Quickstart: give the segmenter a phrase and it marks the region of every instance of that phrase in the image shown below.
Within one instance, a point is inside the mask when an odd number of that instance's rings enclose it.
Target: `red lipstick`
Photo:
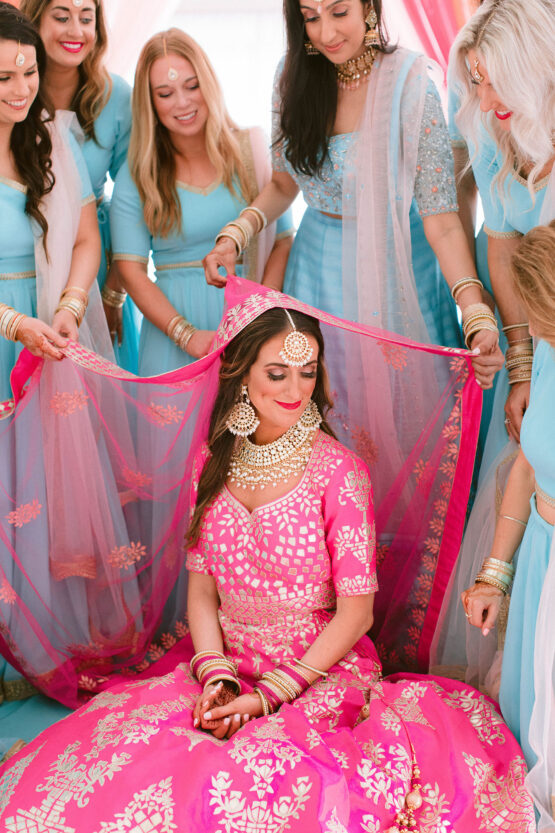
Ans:
[[[512,115],[512,111],[511,111],[504,113],[500,113],[497,111],[495,111],[495,116],[500,120],[505,120],[511,117]]]
[[[288,410],[295,410],[299,408],[301,404],[301,401],[300,401],[293,403],[286,403],[275,400],[277,404],[284,408]]]

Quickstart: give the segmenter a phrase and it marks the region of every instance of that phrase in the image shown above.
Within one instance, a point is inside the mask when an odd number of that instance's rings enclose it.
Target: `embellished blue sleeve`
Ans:
[[[454,172],[454,165],[449,136],[439,96],[433,82],[429,81],[426,93],[419,140],[414,195],[421,217],[458,211]]]

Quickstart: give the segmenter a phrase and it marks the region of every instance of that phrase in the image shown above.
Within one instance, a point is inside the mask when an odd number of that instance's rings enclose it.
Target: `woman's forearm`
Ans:
[[[188,618],[191,636],[196,653],[207,650],[214,650],[224,653],[223,637],[218,617],[219,599],[215,582],[211,576],[190,572],[188,590]]]
[[[373,607],[374,593],[369,595],[350,597],[340,597],[337,601],[337,611],[332,619],[303,656],[296,658],[319,670],[326,671],[344,657],[370,628],[373,622]],[[317,675],[313,674],[313,681],[317,680]]]
[[[71,265],[66,287],[77,287],[88,292],[96,279],[100,267],[101,251],[101,241],[95,203],[90,203],[82,207],[78,229],[72,253]]]
[[[131,261],[118,260],[119,274],[122,285],[146,318],[153,324],[165,333],[170,322],[178,313],[165,295],[159,288],[148,276],[145,265]]]
[[[263,285],[278,291],[282,291],[284,278],[288,260],[293,241],[293,235],[276,241],[271,253],[266,264],[262,281]]]
[[[499,239],[488,236],[488,266],[495,300],[504,326],[527,322],[528,317],[513,288],[511,277],[511,259],[518,246],[520,237]],[[528,335],[527,327],[520,330],[513,330],[514,338],[522,338]]]
[[[477,199],[478,192],[472,169],[468,167],[468,149],[464,147],[453,147],[453,151],[457,197],[459,208],[459,215],[471,254],[475,258],[475,234]]]
[[[534,472],[521,450],[520,450],[511,470],[504,496],[501,505],[490,556],[503,561],[511,561],[516,550],[521,542],[530,513],[529,501],[534,489]]]
[[[433,215],[422,218],[426,237],[437,258],[442,272],[451,289],[461,277],[476,277],[477,273],[475,263],[468,244],[464,229],[458,214],[451,212]],[[479,286],[469,285],[458,294],[457,301],[461,303],[461,308],[471,304],[483,303],[483,298]]]
[[[274,172],[272,178],[253,201],[252,205],[260,209],[264,213],[267,218],[269,223],[276,221],[292,204],[299,191],[298,187],[294,181],[288,174],[279,172]]]

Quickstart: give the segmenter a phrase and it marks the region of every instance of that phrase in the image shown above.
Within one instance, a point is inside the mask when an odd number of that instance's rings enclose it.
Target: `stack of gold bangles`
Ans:
[[[80,326],[85,315],[88,304],[88,292],[80,287],[74,286],[68,286],[63,291],[57,307],[55,311],[56,313],[63,310],[67,310],[73,314],[76,320],[78,328]],[[72,292],[82,297],[77,298],[68,294]]]
[[[0,303],[0,334],[10,341],[17,341],[17,332],[21,323],[27,316],[18,312],[11,307],[3,303]]]
[[[209,684],[213,685],[219,682],[230,682],[239,694],[241,687],[240,682],[237,677],[236,667],[232,661],[226,658],[224,654],[218,651],[213,650],[211,651],[201,651],[194,655],[190,662],[190,670],[204,688]]]
[[[458,296],[462,291],[471,286],[475,286],[482,290],[483,286],[482,282],[478,278],[472,277],[464,277],[456,281],[456,282],[451,289],[451,293],[454,300],[459,306],[461,306],[458,299]]]
[[[182,316],[178,315],[171,319],[166,329],[166,333],[171,340],[183,351],[185,351],[192,336],[197,332],[197,328]]]
[[[497,334],[499,333],[495,316],[489,307],[483,303],[469,304],[462,312],[463,324],[463,332],[465,339],[466,346],[470,348],[471,339],[473,335],[482,330],[488,330]]]
[[[510,343],[505,355],[505,362],[508,373],[509,381],[510,385],[516,384],[520,382],[528,382],[531,380],[533,359],[533,340],[529,337]],[[504,326],[503,330],[506,334],[512,330],[525,328],[529,327],[527,323]]]
[[[103,302],[108,306],[115,309],[119,309],[122,308],[127,297],[127,292],[123,291],[113,290],[105,285],[102,290],[101,294]]]
[[[231,239],[235,244],[238,256],[247,248],[253,237],[259,233],[266,227],[268,222],[264,213],[258,208],[254,206],[249,206],[243,209],[237,219],[229,223],[220,231],[216,237],[216,243],[223,238]],[[256,221],[254,226],[252,222],[253,218]]]
[[[266,716],[278,710],[282,704],[292,702],[311,686],[311,677],[307,676],[307,672],[322,677],[327,677],[327,673],[314,668],[299,660],[295,659],[291,662],[286,662],[272,670],[264,673],[253,690],[258,696],[261,702],[263,713]]]
[[[510,589],[514,577],[515,569],[511,563],[491,557],[485,559],[481,569],[477,575],[475,581],[477,583],[486,583],[501,590],[506,595]]]

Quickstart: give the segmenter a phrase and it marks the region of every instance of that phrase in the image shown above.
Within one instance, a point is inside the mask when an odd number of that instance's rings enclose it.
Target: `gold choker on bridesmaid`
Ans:
[[[376,51],[370,47],[360,56],[349,60],[341,64],[336,65],[337,81],[340,89],[357,89],[361,83],[365,83],[369,80],[372,67],[374,63],[376,55]]]

